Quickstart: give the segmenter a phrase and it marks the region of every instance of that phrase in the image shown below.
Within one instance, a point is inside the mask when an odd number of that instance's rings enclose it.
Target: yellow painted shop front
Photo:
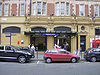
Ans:
[[[11,32],[12,35],[16,35],[15,36],[11,36],[11,45],[17,46],[21,46],[25,47],[29,45],[31,42],[31,44],[34,43],[37,48],[41,51],[51,48],[55,48],[54,47],[55,44],[61,46],[67,42],[69,46],[69,50],[67,50],[72,52],[77,49],[77,33],[78,35],[78,46],[79,52],[80,50],[85,51],[86,49],[91,47],[91,40],[96,39],[95,36],[98,37],[100,36],[100,18],[98,17],[95,18],[95,24],[93,20],[92,22],[92,17],[77,17],[75,21],[73,16],[66,17],[66,16],[61,17],[53,16],[51,19],[50,16],[45,16],[47,17],[41,16],[30,17],[28,16],[26,21],[25,18],[26,17],[18,17],[14,16],[12,17],[2,17],[0,18],[1,34],[1,38],[0,38],[2,46],[3,44],[10,45],[10,37],[4,37],[7,35],[4,33],[9,32]],[[78,34],[77,31],[77,24],[78,26]]]

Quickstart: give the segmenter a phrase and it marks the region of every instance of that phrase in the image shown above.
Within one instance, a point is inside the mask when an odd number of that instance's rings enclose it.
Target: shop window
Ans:
[[[80,36],[80,51],[85,51],[86,49],[86,36]]]
[[[46,31],[46,28],[42,27],[35,27],[30,29],[32,30],[30,31]]]
[[[22,30],[18,27],[12,27],[14,26],[10,27],[7,27],[3,29],[3,33],[11,32],[12,33],[20,33],[21,31]]]
[[[55,26],[54,31],[71,31],[71,28],[62,26],[58,27],[56,27]]]
[[[100,27],[96,28],[95,29],[95,35],[100,35]]]

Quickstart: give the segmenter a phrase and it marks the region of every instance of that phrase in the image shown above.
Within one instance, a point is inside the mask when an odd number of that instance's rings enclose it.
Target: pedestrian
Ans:
[[[35,48],[34,44],[32,44],[31,49],[32,55],[36,56],[35,55]]]
[[[29,50],[31,48],[31,44],[29,44],[28,47]]]

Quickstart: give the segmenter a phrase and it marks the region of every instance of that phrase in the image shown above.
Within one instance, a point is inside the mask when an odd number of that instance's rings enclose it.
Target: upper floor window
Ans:
[[[69,3],[63,2],[59,3],[58,1],[55,5],[55,15],[57,16],[61,15],[62,16],[67,15],[65,16],[69,16],[69,11],[70,7],[69,9]]]
[[[36,3],[34,1],[33,6],[33,15],[35,15],[35,13]]]
[[[8,4],[5,4],[4,9],[4,16],[8,16]]]
[[[56,3],[55,12],[56,16],[59,16],[59,10],[60,6],[59,2]]]
[[[66,16],[69,16],[69,3],[66,3]]]
[[[43,2],[43,12],[42,10],[43,15],[46,15],[46,2]]]
[[[38,3],[34,2],[33,1],[33,5],[32,8],[33,6],[32,11],[33,12],[32,15],[46,15],[46,2],[36,2]],[[37,7],[37,8],[36,9],[36,7]]]
[[[21,4],[21,16],[24,16],[24,4]]]
[[[99,16],[99,9],[98,5],[95,5],[94,8],[94,16]]]
[[[80,3],[79,11],[80,9],[79,13],[81,14],[78,15],[82,16],[85,16],[85,5],[81,4]]]
[[[41,15],[41,2],[37,2],[37,14],[40,15]]]
[[[65,3],[63,2],[61,2],[61,16],[64,16],[64,11]]]
[[[2,16],[2,4],[0,2],[0,16]]]

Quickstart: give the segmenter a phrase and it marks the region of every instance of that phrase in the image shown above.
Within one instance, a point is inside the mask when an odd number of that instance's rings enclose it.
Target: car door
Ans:
[[[5,46],[5,57],[9,59],[17,59],[16,53],[14,51],[13,47],[9,46]]]
[[[0,58],[3,58],[5,52],[4,47],[2,44],[0,47]]]
[[[69,61],[70,60],[70,56],[68,52],[65,50],[60,50],[60,60],[63,61]]]
[[[95,53],[96,58],[97,56],[97,60],[100,60],[100,48],[96,48],[94,51]]]
[[[59,57],[60,59],[58,49],[52,49],[51,53],[52,51],[52,57],[51,55],[52,61],[59,61]]]

